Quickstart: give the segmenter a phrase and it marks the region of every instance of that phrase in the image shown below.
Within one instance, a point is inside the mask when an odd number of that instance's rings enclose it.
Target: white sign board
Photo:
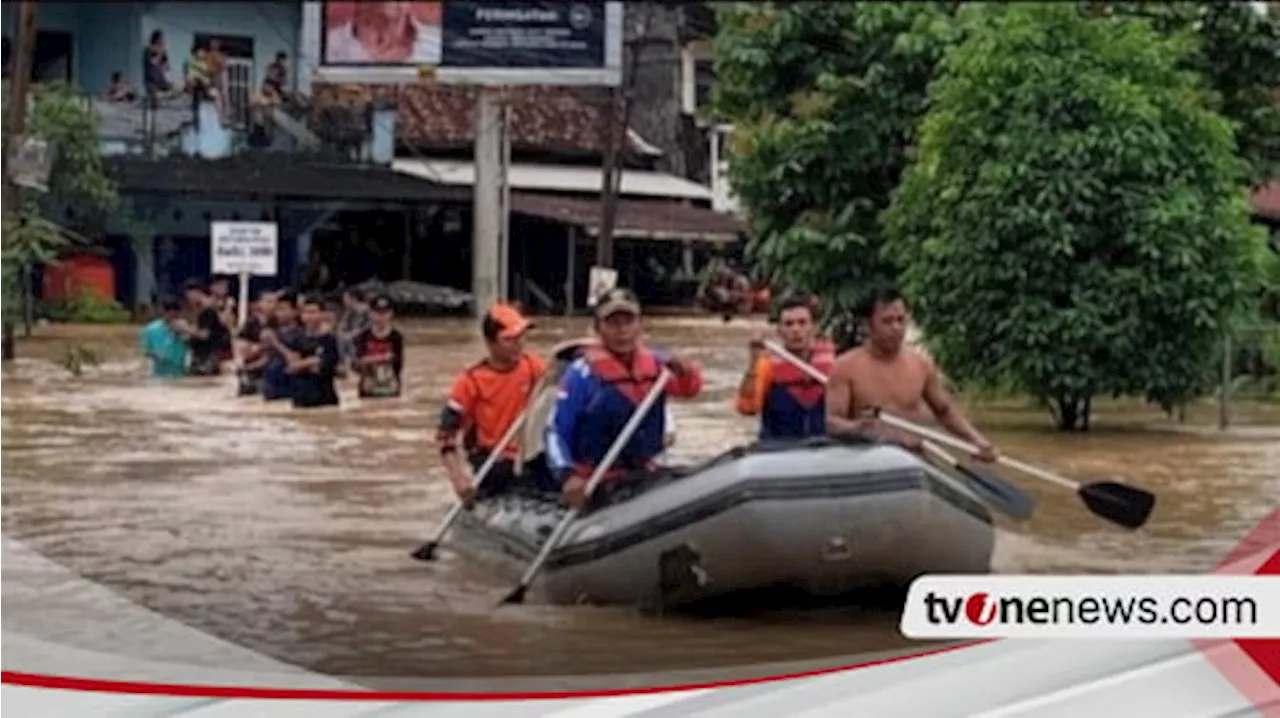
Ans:
[[[211,273],[217,275],[233,275],[276,276],[278,269],[278,229],[275,222],[253,222],[219,221],[211,223]]]
[[[588,296],[587,302],[589,307],[595,307],[602,296],[617,286],[618,272],[614,269],[597,266],[592,266],[589,271]]]

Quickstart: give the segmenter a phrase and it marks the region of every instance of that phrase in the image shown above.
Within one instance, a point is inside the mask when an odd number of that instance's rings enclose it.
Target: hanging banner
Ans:
[[[477,85],[619,85],[621,76],[623,8],[620,2],[544,0],[409,2],[336,2],[325,0],[303,4],[304,63],[313,58],[314,80],[322,82],[411,84],[425,81]]]
[[[605,64],[605,7],[602,3],[512,1],[508,2],[444,2],[443,25],[442,67],[598,68]]]

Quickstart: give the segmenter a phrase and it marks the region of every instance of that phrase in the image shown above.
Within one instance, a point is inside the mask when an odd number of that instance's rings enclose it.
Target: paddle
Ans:
[[[654,404],[664,391],[667,384],[672,379],[672,371],[668,368],[664,367],[656,382],[633,413],[599,464],[592,473],[585,488],[585,494],[588,500],[604,475],[617,459]],[[499,604],[522,603],[529,587],[554,549],[555,549],[573,521],[580,514],[580,509],[574,507],[566,515],[545,542],[537,556],[521,578],[519,583]]]
[[[498,441],[476,473],[473,484],[478,490],[488,474],[500,459],[503,451],[514,438],[525,422],[529,414],[529,407],[526,407]],[[430,561],[434,559],[436,549],[454,522],[467,505],[464,501],[457,501],[436,530],[431,539],[413,552],[410,556],[421,561]]]
[[[1125,528],[1136,529],[1144,525],[1149,518],[1154,508],[1156,497],[1148,491],[1113,480],[1107,480],[1084,484],[1061,476],[1053,472],[1004,456],[997,459],[999,463],[1026,474],[1075,491],[1089,510],[1095,514]],[[958,450],[974,453],[978,449],[969,443],[908,421],[876,409],[872,415],[888,425],[940,443],[947,444]]]
[[[964,464],[937,445],[926,441],[923,447],[938,460],[951,467],[968,481],[971,488],[991,505],[1012,518],[1024,520],[1030,517],[1034,510],[1035,502],[1030,496],[1005,480],[993,475],[987,474]],[[763,345],[773,353],[792,364],[818,382],[826,384],[828,380],[820,371],[772,340],[766,340]]]

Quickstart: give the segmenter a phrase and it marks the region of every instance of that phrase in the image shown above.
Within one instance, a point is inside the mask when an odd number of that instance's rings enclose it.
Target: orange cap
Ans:
[[[483,332],[486,337],[495,338],[515,338],[525,333],[533,324],[520,311],[510,304],[498,303],[491,307],[484,317]]]

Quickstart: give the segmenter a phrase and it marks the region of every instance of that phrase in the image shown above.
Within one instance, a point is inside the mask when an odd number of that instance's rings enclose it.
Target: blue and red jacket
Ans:
[[[825,434],[825,385],[817,381],[788,361],[769,354],[756,359],[754,366],[755,382],[742,387],[737,398],[737,410],[744,415],[760,415],[759,439],[799,439]],[[835,349],[828,341],[815,342],[807,362],[824,375],[830,375],[835,361]]]
[[[561,484],[571,475],[587,477],[603,458],[634,412],[657,381],[666,360],[665,355],[641,348],[634,353],[629,365],[621,358],[599,347],[590,347],[566,370],[561,382],[556,402],[548,419],[545,453],[552,473]],[[693,398],[700,392],[704,378],[694,366],[683,376],[674,377],[667,383],[664,395],[658,398],[605,477],[607,481],[632,470],[649,468],[664,449],[666,397]]]

